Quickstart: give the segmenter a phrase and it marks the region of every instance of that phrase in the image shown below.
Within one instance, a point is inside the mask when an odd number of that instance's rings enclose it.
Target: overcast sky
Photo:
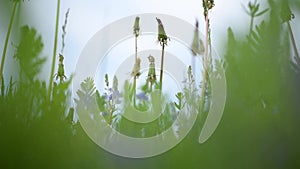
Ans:
[[[64,21],[64,14],[70,7],[70,16],[68,21],[65,53],[66,59],[66,66],[67,74],[74,72],[77,59],[88,40],[98,31],[105,26],[126,16],[137,15],[141,13],[159,13],[172,15],[185,20],[193,25],[197,17],[200,21],[200,31],[204,33],[204,24],[202,4],[202,0],[147,0],[63,0],[61,3],[61,9],[60,28]],[[235,30],[243,30],[248,31],[248,27],[250,19],[243,10],[242,5],[247,5],[248,1],[242,0],[215,0],[215,6],[210,14],[212,34],[212,43],[219,54],[222,55],[224,51],[224,41],[227,35],[227,29],[230,25]],[[20,16],[21,25],[28,24],[38,29],[38,32],[43,35],[44,45],[45,43],[44,55],[48,57],[52,57],[53,41],[56,7],[57,1],[40,0],[23,1]],[[8,23],[8,19],[0,15],[2,28],[7,28]],[[0,30],[0,39],[4,42],[6,30]],[[7,7],[1,6],[0,10],[6,10],[13,7],[11,6]],[[296,30],[295,19],[292,24]],[[50,66],[43,70],[49,72]],[[3,45],[0,45],[0,52],[3,48]],[[24,17],[31,18],[26,20],[22,19]],[[62,46],[59,42],[58,50]],[[263,0],[261,3],[267,2]]]

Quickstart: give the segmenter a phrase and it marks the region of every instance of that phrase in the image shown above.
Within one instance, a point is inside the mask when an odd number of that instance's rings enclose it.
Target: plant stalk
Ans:
[[[162,45],[162,51],[161,62],[160,77],[160,89],[162,92],[162,87],[163,73],[164,58],[164,54],[165,44],[164,42]]]
[[[208,36],[209,24],[208,15],[208,11],[206,14],[206,19],[205,17],[206,23],[206,32],[205,37],[206,35],[205,48],[205,52],[203,58],[204,56],[203,63],[203,67],[202,78],[203,76],[202,85],[202,89],[201,96],[202,100],[201,98],[202,103],[201,104],[203,112],[204,110],[205,98],[206,82],[207,76],[206,78],[207,74],[207,65],[208,49],[209,38]]]
[[[292,42],[294,53],[296,56],[296,57],[300,58],[297,48],[295,39],[293,33],[290,23],[291,22],[287,22],[290,35],[290,37]]]
[[[51,98],[52,86],[53,80],[53,76],[55,67],[56,55],[57,50],[58,34],[59,19],[60,9],[60,0],[57,1],[57,5],[56,22],[55,28],[54,43],[53,52],[52,65],[50,75],[49,81],[49,85],[48,94],[50,100]]]
[[[138,51],[137,42],[137,36],[135,36],[135,61],[137,64],[137,49]]]
[[[133,87],[134,93],[134,98],[133,96],[134,102],[134,106],[136,106],[136,82],[137,78],[135,74],[134,79]],[[135,36],[135,63],[137,63],[137,36]]]
[[[14,2],[14,3],[12,12],[9,25],[8,30],[6,35],[5,44],[4,42],[4,47],[2,55],[1,65],[0,70],[0,80],[4,78],[2,78],[3,74],[4,64],[6,56],[6,55],[8,44],[9,39],[11,31],[12,31],[12,25],[14,20],[17,7],[19,2],[17,1]]]
[[[254,17],[252,15],[251,17],[250,26],[249,35],[253,34],[252,33],[254,21]]]

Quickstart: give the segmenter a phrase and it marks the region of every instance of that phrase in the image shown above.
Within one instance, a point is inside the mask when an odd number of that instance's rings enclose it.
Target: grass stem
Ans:
[[[51,94],[53,82],[53,78],[55,66],[56,56],[57,49],[58,35],[59,18],[60,12],[60,0],[58,0],[57,3],[56,21],[55,28],[54,43],[53,52],[52,63],[50,75],[49,80],[49,85],[48,94],[50,100],[51,98]]]
[[[251,17],[250,26],[249,35],[251,35],[253,28],[254,21],[254,17],[252,15]]]
[[[134,101],[134,106],[136,106],[136,85],[137,75],[134,75],[134,81],[133,85],[134,95],[133,97]],[[139,62],[138,61],[137,56],[137,47],[138,49],[137,44],[137,37],[139,36],[135,36],[135,63]]]
[[[4,42],[4,47],[2,55],[1,65],[0,70],[0,80],[4,78],[2,78],[3,74],[4,66],[6,55],[7,50],[8,46],[8,43],[11,31],[12,31],[12,27],[15,16],[16,11],[19,1],[14,1],[14,3],[12,13],[10,20],[9,26],[8,29],[6,36],[5,43]]]
[[[164,58],[164,55],[165,43],[162,43],[162,47],[161,62],[160,77],[160,89],[162,92],[162,87],[163,73]]]
[[[209,26],[208,11],[206,14],[206,19],[205,17],[206,23],[206,35],[205,33],[206,38],[205,43],[205,52],[203,58],[203,67],[202,78],[203,76],[202,85],[201,102],[202,110],[204,111],[205,98],[206,82],[207,76],[206,78],[207,74],[207,64],[208,50],[209,38],[208,36]]]
[[[291,22],[287,22],[290,35],[291,40],[292,42],[294,53],[296,57],[300,58],[297,48],[295,39],[293,33],[290,23]]]

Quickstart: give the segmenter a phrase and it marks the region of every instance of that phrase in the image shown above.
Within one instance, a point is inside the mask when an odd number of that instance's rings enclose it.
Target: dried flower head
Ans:
[[[137,16],[135,19],[134,27],[133,28],[133,32],[137,38],[139,35],[140,28],[139,23],[140,17]]]
[[[158,40],[163,47],[163,45],[167,45],[168,38],[170,41],[170,39],[167,35],[164,29],[164,27],[161,20],[160,19],[156,17],[156,19],[158,23]]]

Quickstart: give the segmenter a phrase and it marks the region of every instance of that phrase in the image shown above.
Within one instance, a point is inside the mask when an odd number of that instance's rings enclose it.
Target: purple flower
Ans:
[[[140,93],[135,96],[138,98],[138,99],[147,101],[148,99],[147,95],[143,92]]]
[[[106,100],[112,100],[112,94],[108,95],[109,94],[105,93],[104,96]]]
[[[113,98],[116,99],[120,96],[120,92],[117,90],[113,92]]]

